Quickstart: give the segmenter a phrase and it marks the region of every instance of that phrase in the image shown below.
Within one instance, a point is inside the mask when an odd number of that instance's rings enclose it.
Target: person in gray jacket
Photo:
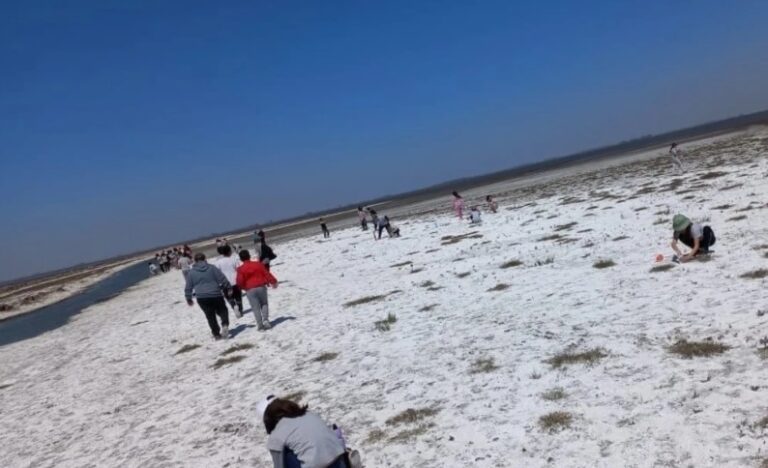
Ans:
[[[207,263],[205,254],[199,253],[194,256],[195,263],[186,278],[185,295],[189,307],[194,305],[192,297],[193,291],[198,304],[205,314],[208,324],[215,339],[228,338],[228,330],[229,322],[228,311],[223,294],[230,295],[231,285],[222,272],[216,267]],[[221,329],[215,317],[218,316],[221,322]]]
[[[270,396],[258,404],[257,411],[261,416],[268,435],[267,445],[275,468],[349,468],[346,456],[346,450],[343,439],[318,416],[309,412],[307,406],[300,406],[292,401]]]

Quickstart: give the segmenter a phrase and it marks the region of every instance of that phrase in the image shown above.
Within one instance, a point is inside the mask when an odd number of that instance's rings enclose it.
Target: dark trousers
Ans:
[[[233,309],[234,311],[235,307],[241,312],[243,311],[242,292],[237,285],[232,286],[232,291],[231,296],[227,299]]]
[[[389,237],[392,237],[392,234],[391,229],[389,224],[385,225],[383,225],[379,224],[378,229],[378,238],[381,239],[382,235],[382,233],[385,229],[387,232]]]
[[[330,237],[330,233],[329,230],[325,229],[323,231],[324,238],[328,238]]]
[[[361,226],[363,231],[369,230],[368,229],[368,224],[367,219],[362,219],[361,222]]]
[[[221,333],[220,327],[217,321],[216,316],[218,315],[222,326],[227,327],[229,326],[228,310],[223,296],[212,298],[197,298],[197,303],[204,312],[212,333],[215,337],[219,337]]]
[[[285,468],[302,468],[301,463],[296,454],[287,447],[285,447],[283,453],[283,463]],[[331,463],[327,468],[349,468],[349,465],[346,460],[346,454],[344,454]]]
[[[716,238],[714,233],[710,226],[704,226],[703,231],[702,239],[700,241],[700,246],[699,248],[701,253],[705,253],[709,251],[710,247],[714,245],[716,241]],[[694,240],[690,237],[684,236],[680,236],[680,241],[684,244],[690,248],[694,248]]]

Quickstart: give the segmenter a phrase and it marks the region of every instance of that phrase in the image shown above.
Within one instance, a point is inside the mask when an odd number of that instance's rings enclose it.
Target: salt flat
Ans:
[[[766,459],[768,362],[759,340],[768,334],[766,279],[741,276],[768,267],[768,132],[744,133],[688,146],[688,173],[677,178],[666,156],[561,177],[507,190],[495,185],[501,206],[498,215],[486,213],[481,227],[454,220],[447,207],[397,221],[404,237],[374,242],[370,233],[351,228],[333,233],[332,239],[305,238],[273,246],[279,256],[273,270],[283,284],[270,294],[274,330],[257,333],[250,314],[232,323],[237,336],[226,342],[211,342],[201,310],[184,304],[180,272],[148,279],[111,301],[93,306],[60,329],[0,349],[0,457],[4,466],[65,467],[270,467],[263,428],[255,418],[255,404],[266,393],[296,396],[327,418],[343,426],[352,445],[361,450],[367,467],[557,466],[562,467],[759,467]],[[653,272],[655,254],[670,254],[671,216],[679,211],[713,226],[718,239],[709,261],[696,261]],[[723,353],[689,359],[669,352],[682,339],[727,345]],[[567,357],[590,352],[588,362],[567,362]],[[376,326],[390,314],[397,317],[391,324]],[[616,265],[596,269],[598,261]]]

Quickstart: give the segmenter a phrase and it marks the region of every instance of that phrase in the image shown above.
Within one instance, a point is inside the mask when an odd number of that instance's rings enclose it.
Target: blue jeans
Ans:
[[[296,454],[286,447],[283,452],[284,454],[284,464],[285,468],[302,468],[301,463]],[[335,461],[326,468],[348,468],[348,467],[345,461],[345,457],[342,455]]]

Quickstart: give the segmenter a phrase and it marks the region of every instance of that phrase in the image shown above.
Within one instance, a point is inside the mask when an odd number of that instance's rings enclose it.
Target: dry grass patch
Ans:
[[[554,263],[554,257],[548,257],[542,260],[537,260],[534,264],[534,266],[541,266],[548,265]]]
[[[440,304],[429,304],[431,305],[424,306],[419,309],[419,312],[427,312],[432,310]]]
[[[624,235],[620,236],[619,236],[612,239],[613,242],[629,239],[629,237],[627,236],[622,236]]]
[[[559,387],[548,390],[541,395],[542,399],[549,401],[555,401],[559,400],[564,399],[567,395],[564,389]]]
[[[747,215],[738,215],[727,219],[727,221],[738,221],[742,220],[747,219]]]
[[[339,353],[331,352],[325,352],[312,359],[312,362],[327,362],[335,359],[338,357]]]
[[[501,265],[500,266],[501,269],[505,269],[519,266],[523,264],[524,263],[520,261],[515,259],[514,260],[510,260],[506,262]]]
[[[3,384],[1,385],[0,386],[0,390],[3,390],[9,388],[13,386],[13,384]]]
[[[500,283],[495,286],[491,288],[488,289],[487,292],[492,292],[503,291],[511,287],[507,284],[503,283]]]
[[[397,323],[397,318],[395,314],[389,313],[385,319],[374,322],[374,326],[376,330],[383,332],[391,330],[391,324]]]
[[[599,260],[593,264],[593,268],[600,269],[608,268],[612,267],[616,265],[614,261],[610,259],[602,259],[604,260]]]
[[[376,295],[372,296],[367,296],[354,300],[347,302],[343,305],[346,308],[348,308],[360,305],[378,301],[385,299],[388,296],[384,295]]]
[[[391,265],[390,267],[392,268],[396,268],[405,266],[410,265],[414,262],[411,261],[405,261],[403,262]]]
[[[542,237],[537,240],[541,242],[546,241],[551,241],[561,239],[563,236],[559,234],[553,234]]]
[[[418,436],[422,435],[427,432],[430,428],[435,425],[432,423],[428,423],[426,424],[422,424],[415,428],[403,430],[388,439],[388,443],[403,443],[408,442]]]
[[[659,225],[666,224],[668,221],[665,219],[660,218],[655,221],[654,221],[653,225]]]
[[[676,267],[672,264],[661,264],[663,265],[658,265],[654,266],[649,270],[651,273],[668,271]]]
[[[254,348],[255,345],[248,343],[244,343],[240,344],[237,344],[230,347],[224,351],[219,355],[224,356],[240,351],[243,351]]]
[[[569,428],[573,421],[573,415],[570,413],[562,411],[558,411],[549,413],[539,418],[539,426],[544,430],[551,433],[557,432]]]
[[[599,360],[608,356],[601,348],[593,348],[593,349],[579,353],[567,352],[563,352],[545,361],[545,362],[549,364],[554,368],[559,368],[574,364],[584,364],[593,365]]]
[[[186,353],[201,347],[201,345],[197,344],[189,344],[181,347],[175,354],[177,355]]]
[[[727,185],[719,189],[721,191],[725,191],[734,189],[739,188],[743,186],[744,185],[740,183],[737,183],[733,184]]]
[[[448,245],[455,244],[463,240],[468,239],[478,239],[483,237],[483,235],[478,233],[478,231],[471,231],[464,234],[454,236],[450,235],[445,236],[441,238],[441,245]]]
[[[431,281],[430,279],[419,284],[420,287],[425,288],[430,288],[436,285],[435,284],[433,281]]]
[[[768,276],[768,269],[759,269],[749,272],[745,273],[741,275],[740,274],[740,278],[749,279],[762,279]]]
[[[221,367],[239,362],[245,359],[247,357],[243,355],[236,355],[229,357],[219,359],[211,366],[215,369],[219,369]]]
[[[678,341],[667,349],[669,352],[688,359],[695,357],[707,357],[720,354],[731,348],[730,347],[721,343],[717,343],[713,341],[688,341],[684,339]]]
[[[711,171],[704,174],[699,177],[700,180],[709,180],[717,178],[724,176],[729,174],[727,172],[717,171]]]
[[[374,429],[370,431],[366,440],[367,443],[376,443],[384,440],[387,436],[386,432],[380,429]]]
[[[417,409],[409,408],[394,416],[389,418],[384,423],[389,426],[394,426],[419,423],[438,414],[440,410],[439,408],[429,407]]]
[[[579,223],[575,222],[571,222],[564,224],[558,225],[553,228],[553,231],[558,232],[571,230],[571,229]]]
[[[457,273],[455,274],[457,278],[464,278],[470,275],[472,273],[470,272],[460,272],[462,273]]]
[[[495,359],[491,357],[489,358],[478,358],[473,362],[469,372],[470,374],[487,373],[491,372],[499,368],[495,363]]]

